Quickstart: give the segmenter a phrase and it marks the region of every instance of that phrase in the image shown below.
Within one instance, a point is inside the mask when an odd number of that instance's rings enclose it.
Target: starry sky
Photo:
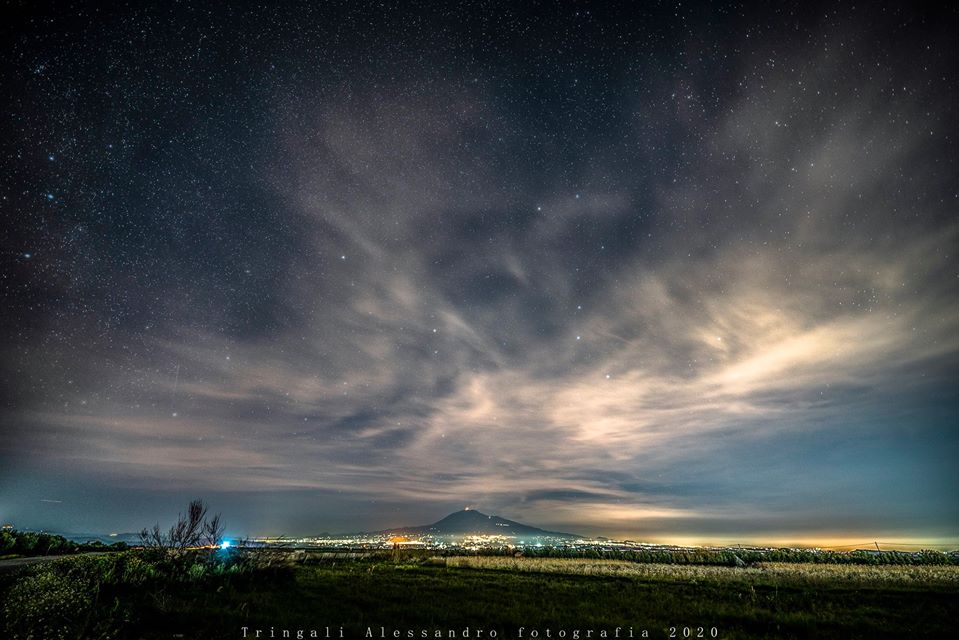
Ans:
[[[465,506],[558,530],[672,541],[959,542],[959,402],[955,384],[959,366],[956,11],[864,3],[635,3],[196,3],[39,5],[22,1],[4,8],[0,161],[0,519],[25,528],[128,532],[173,516],[193,497],[203,497],[236,534],[338,532],[431,522]]]

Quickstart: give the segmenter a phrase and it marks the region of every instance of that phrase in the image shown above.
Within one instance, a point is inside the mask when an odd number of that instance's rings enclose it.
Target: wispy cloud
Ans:
[[[919,458],[896,454],[897,442],[943,434],[931,402],[954,370],[959,346],[959,309],[955,295],[955,199],[941,141],[950,109],[919,89],[902,95],[889,80],[847,69],[852,54],[798,51],[761,76],[749,71],[721,105],[703,106],[709,88],[692,79],[682,96],[671,87],[652,88],[620,137],[642,150],[622,157],[604,148],[586,149],[562,184],[513,157],[533,134],[485,78],[471,84],[391,81],[331,97],[318,88],[315,106],[287,95],[275,95],[275,147],[257,170],[270,198],[280,203],[297,238],[273,287],[276,313],[255,336],[238,336],[177,315],[140,336],[119,336],[107,352],[99,343],[54,348],[40,340],[23,347],[39,356],[28,374],[51,385],[9,415],[16,422],[2,446],[6,454],[78,468],[110,467],[120,482],[188,487],[198,492],[316,490],[355,500],[411,505],[413,521],[465,502],[562,526],[637,532],[746,530],[756,521],[778,532],[811,519],[826,524],[862,494],[864,482],[881,482],[861,520],[865,527],[896,498],[868,468],[909,466]],[[850,496],[823,498],[817,481],[797,475],[792,459],[808,455],[819,441],[839,452],[809,465]],[[933,502],[921,513],[933,528],[955,526],[957,514]],[[930,458],[930,472],[917,479],[916,492],[945,490],[939,465]],[[915,435],[906,437],[888,420],[894,404]],[[860,460],[859,438],[890,442]],[[811,512],[779,500],[796,492]],[[779,461],[750,468],[750,461],[768,455]],[[315,522],[334,517],[318,504]]]

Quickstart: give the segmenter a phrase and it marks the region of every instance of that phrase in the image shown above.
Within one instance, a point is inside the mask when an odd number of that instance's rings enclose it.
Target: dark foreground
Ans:
[[[620,638],[640,638],[645,630],[651,638],[876,638],[953,637],[959,625],[959,567],[884,567],[838,568],[804,565],[771,565],[748,568],[659,566],[597,561],[471,558],[403,561],[342,561],[261,571],[199,575],[175,583],[163,582],[133,559],[105,579],[92,609],[77,614],[94,617],[83,622],[83,637],[150,638],[227,638],[258,637],[327,637],[364,638],[371,632],[373,638],[490,638],[493,630],[499,638],[559,638],[571,640],[614,638],[618,626]],[[20,615],[6,603],[7,637],[28,637],[26,626],[42,624],[44,614],[53,621],[38,637],[76,637],[76,627],[63,627],[56,611],[39,611],[39,618]],[[70,589],[68,560],[56,570],[46,565],[28,570],[41,577],[33,591],[13,591],[8,577],[4,595],[44,600],[43,589]],[[67,581],[42,576],[67,575]]]

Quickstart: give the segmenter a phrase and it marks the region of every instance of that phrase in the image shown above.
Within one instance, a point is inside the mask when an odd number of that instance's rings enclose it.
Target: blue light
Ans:
[[[227,540],[225,540],[220,544],[220,549],[226,549],[230,547],[231,546],[231,542]]]

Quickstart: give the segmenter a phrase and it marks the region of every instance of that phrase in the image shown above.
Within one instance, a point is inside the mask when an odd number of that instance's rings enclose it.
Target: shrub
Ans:
[[[144,560],[141,556],[130,554],[123,556],[125,560],[123,564],[120,583],[134,585],[141,585],[156,579],[160,575],[155,565]]]
[[[178,518],[166,534],[162,533],[159,522],[150,529],[145,528],[139,533],[141,544],[146,548],[168,555],[179,555],[198,548],[217,548],[222,541],[224,528],[218,513],[208,518],[208,508],[202,500],[196,499],[189,503],[186,513],[179,514]]]
[[[53,640],[68,640],[89,636],[87,625],[93,606],[92,597],[83,584],[66,576],[59,575],[51,570],[44,570],[22,580],[10,589],[4,608],[8,638],[43,638]]]
[[[56,555],[76,553],[81,550],[81,546],[74,543],[61,536],[43,533],[12,531],[0,531],[0,555],[11,554],[28,555]]]

